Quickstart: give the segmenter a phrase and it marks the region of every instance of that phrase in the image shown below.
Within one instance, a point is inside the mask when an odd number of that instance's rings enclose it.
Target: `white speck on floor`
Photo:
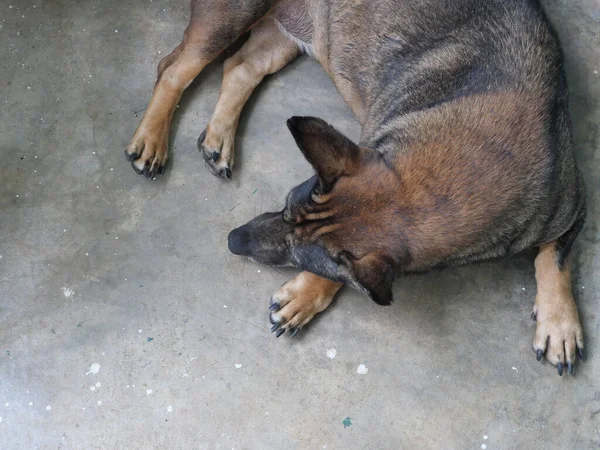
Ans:
[[[486,444],[482,444],[481,447],[482,450],[485,450],[487,448]]]
[[[228,306],[227,305],[223,305],[223,308],[227,308]]]
[[[139,328],[138,333],[142,333],[142,329],[140,329]]]
[[[95,386],[90,386],[90,391],[95,391],[96,390]]]
[[[173,412],[173,407],[174,406],[170,405],[169,406],[168,405],[166,409],[169,413]]]
[[[3,419],[1,415],[0,418],[0,424],[1,424]]]
[[[102,401],[100,400],[98,400],[97,403],[98,406],[101,406],[102,405]]]
[[[240,369],[242,366],[242,364],[235,364],[235,368],[238,369]]]
[[[96,382],[95,385],[96,388],[100,388],[101,387],[101,383],[100,382]]]
[[[484,440],[488,440],[488,436],[486,435],[484,435],[483,438]]]
[[[91,373],[92,374],[98,374],[99,371],[101,367],[100,364],[96,363],[93,363],[90,367],[88,372],[85,374],[87,375]]]
[[[335,348],[331,348],[327,350],[327,357],[331,358],[329,359],[334,359],[336,357],[337,351]]]
[[[512,370],[513,370],[517,372],[518,372],[518,371],[517,367],[513,366],[512,365]]]
[[[527,289],[524,287],[522,287],[522,291],[525,291]]]
[[[29,406],[32,406],[33,404],[33,402],[29,402]]]
[[[357,373],[363,375],[367,373],[368,372],[368,368],[363,364],[360,364],[357,369]]]
[[[65,297],[67,298],[71,297],[74,293],[73,289],[70,288],[66,286],[63,286],[61,289],[62,292]]]
[[[50,405],[47,405],[45,409],[48,411],[50,411],[52,409]]]
[[[182,377],[189,377],[189,374],[188,373],[184,373],[183,372]]]
[[[153,393],[152,389],[147,389],[146,391],[146,395],[151,395]]]

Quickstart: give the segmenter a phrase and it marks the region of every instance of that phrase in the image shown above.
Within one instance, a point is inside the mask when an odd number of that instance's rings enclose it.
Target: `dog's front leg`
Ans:
[[[539,361],[544,353],[547,360],[557,367],[559,375],[563,374],[564,366],[571,375],[577,354],[583,360],[583,335],[575,302],[571,291],[570,262],[568,257],[561,268],[557,251],[557,243],[553,242],[540,247],[540,251],[535,261],[537,288],[537,294],[532,317],[537,321],[537,327],[534,339],[533,346]]]
[[[270,313],[270,320],[273,326],[271,331],[276,333],[277,337],[281,336],[286,330],[290,330],[290,336],[294,336],[318,313],[323,311],[331,304],[337,291],[341,288],[342,284],[321,277],[312,273],[305,271],[283,285],[271,298]]]

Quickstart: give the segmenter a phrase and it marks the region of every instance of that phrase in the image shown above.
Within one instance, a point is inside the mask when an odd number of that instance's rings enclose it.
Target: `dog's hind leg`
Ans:
[[[278,338],[288,330],[293,338],[317,313],[324,311],[331,303],[337,292],[343,284],[320,277],[310,272],[304,271],[283,285],[272,297],[270,308],[270,320],[273,325],[272,330]]]
[[[532,316],[537,322],[537,326],[533,346],[539,361],[544,353],[547,360],[557,367],[559,375],[562,375],[564,367],[571,375],[577,354],[583,360],[583,336],[576,305],[571,290],[571,272],[569,252],[570,248],[564,249],[560,239],[541,246],[539,253],[535,260],[535,272],[537,284],[537,292],[534,309]],[[566,255],[561,253],[566,251]]]
[[[193,0],[191,18],[182,42],[174,51],[160,62],[158,77],[152,98],[141,122],[125,152],[135,171],[151,178],[164,169],[168,156],[168,136],[172,115],[183,92],[200,72],[239,36],[259,22],[279,0],[244,0],[235,2],[235,8],[228,4],[232,3],[222,0]]]
[[[231,178],[231,171],[234,161],[234,143],[236,131],[240,115],[245,104],[254,90],[266,75],[273,74],[284,67],[298,56],[300,52],[298,45],[287,38],[278,27],[274,19],[267,18],[252,30],[250,37],[240,50],[224,62],[224,76],[217,104],[213,115],[208,126],[198,139],[198,147],[206,161],[209,169],[214,175],[225,178]]]

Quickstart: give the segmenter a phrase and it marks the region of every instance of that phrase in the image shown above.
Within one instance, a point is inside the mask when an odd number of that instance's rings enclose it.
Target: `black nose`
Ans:
[[[245,256],[249,256],[249,235],[247,231],[242,226],[231,231],[228,236],[228,247],[231,252],[237,255]]]

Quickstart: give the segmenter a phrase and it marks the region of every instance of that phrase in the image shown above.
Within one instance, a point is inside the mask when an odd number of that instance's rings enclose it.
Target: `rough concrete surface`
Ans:
[[[331,308],[294,339],[273,337],[268,320],[268,297],[295,272],[264,267],[230,254],[225,243],[228,232],[257,214],[281,205],[286,191],[312,174],[284,125],[292,114],[320,116],[354,138],[360,133],[357,123],[319,64],[304,57],[262,84],[247,106],[239,129],[234,179],[230,183],[210,176],[194,143],[211,116],[221,80],[221,64],[212,64],[188,90],[177,112],[171,140],[172,160],[166,175],[152,182],[135,174],[122,154],[150,97],[158,61],[177,44],[187,23],[188,0],[52,0],[0,0],[0,445],[0,449],[184,449],[510,449],[600,449],[599,274],[600,162],[600,6],[597,0],[546,0],[544,4],[565,48],[578,161],[588,184],[589,216],[575,249],[574,290],[585,330],[587,359],[576,367],[576,377],[560,376],[547,362],[537,363],[531,344],[535,325],[529,317],[535,293],[532,255],[399,279],[394,288],[396,303],[384,308],[346,288]],[[334,360],[327,357],[328,349],[338,350]],[[362,363],[368,373],[356,373]]]

